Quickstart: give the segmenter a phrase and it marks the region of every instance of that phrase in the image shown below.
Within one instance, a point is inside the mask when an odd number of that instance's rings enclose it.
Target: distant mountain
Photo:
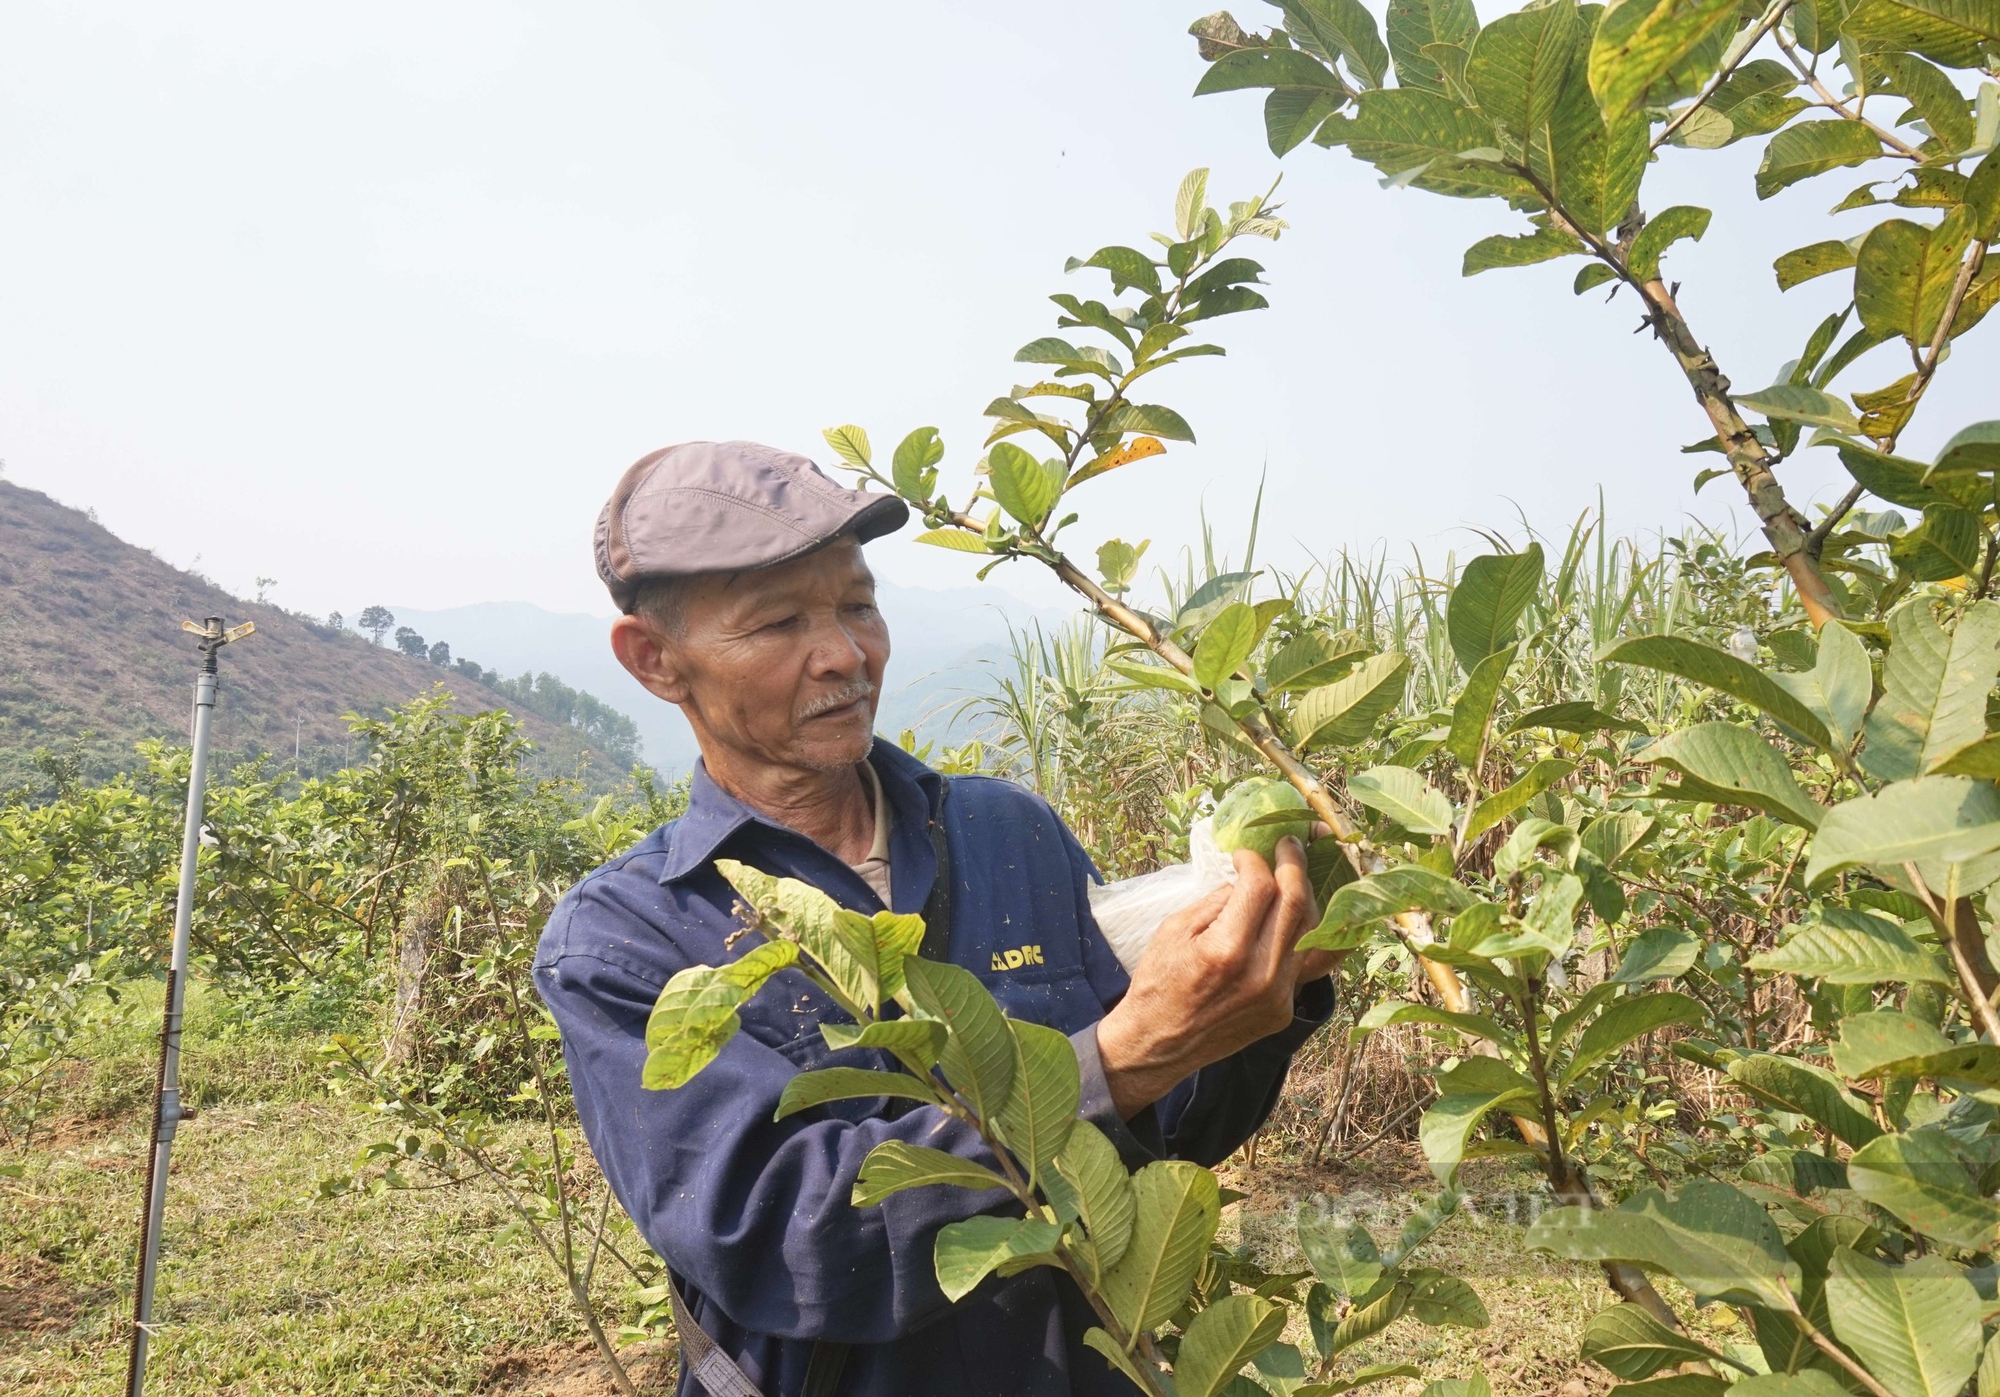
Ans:
[[[223,762],[268,752],[309,775],[335,770],[354,754],[343,713],[371,714],[446,684],[462,712],[501,707],[514,711],[537,748],[532,769],[551,774],[582,773],[593,786],[609,787],[627,773],[592,749],[577,729],[551,722],[465,676],[276,608],[243,600],[116,537],[89,517],[38,492],[0,481],[0,790],[33,782],[37,748],[66,755],[79,744],[84,773],[95,779],[133,764],[133,744],[147,736],[186,741],[197,658],[194,641],[179,623],[213,614],[256,624],[256,635],[226,649],[212,742]]]
[[[693,736],[679,710],[648,693],[624,671],[610,651],[607,635],[611,614],[554,613],[528,603],[496,601],[438,611],[393,606],[397,624],[418,631],[427,641],[448,643],[453,659],[469,659],[510,679],[524,673],[551,672],[631,717],[643,735],[643,758],[666,775],[689,770],[697,753]],[[1030,606],[990,586],[931,590],[882,583],[877,596],[890,628],[893,646],[877,728],[890,735],[912,727],[927,739],[960,740],[970,731],[963,722],[953,723],[953,712],[965,697],[990,691],[999,668],[1009,662],[1007,625],[1059,624],[1069,613]]]

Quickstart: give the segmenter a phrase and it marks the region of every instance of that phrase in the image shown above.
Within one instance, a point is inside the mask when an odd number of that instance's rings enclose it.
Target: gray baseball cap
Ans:
[[[625,471],[596,522],[595,543],[596,568],[620,610],[630,612],[643,582],[715,572],[739,572],[771,566],[796,558],[846,534],[865,541],[899,529],[908,520],[909,507],[897,496],[839,487],[808,458],[749,441],[683,443],[648,454]]]

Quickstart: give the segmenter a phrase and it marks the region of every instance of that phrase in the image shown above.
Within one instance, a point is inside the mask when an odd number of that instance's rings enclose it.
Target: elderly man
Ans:
[[[686,813],[578,884],[556,907],[538,947],[536,983],[560,1025],[577,1109],[590,1144],[617,1196],[684,1291],[683,1352],[707,1364],[680,1389],[725,1394],[1032,1397],[1131,1390],[1081,1339],[1095,1318],[1067,1278],[1045,1268],[986,1282],[957,1306],[945,1302],[932,1270],[935,1233],[992,1200],[946,1186],[911,1189],[863,1210],[848,1201],[863,1157],[893,1138],[984,1157],[977,1134],[931,1107],[890,1100],[836,1103],[773,1121],[781,1092],[795,1073],[838,1063],[894,1067],[874,1051],[829,1052],[818,1025],[845,1016],[795,971],[782,973],[742,1012],[743,1030],[686,1087],[665,1093],[641,1088],[645,1020],[660,990],[677,970],[732,960],[745,949],[718,856],[809,882],[849,909],[926,914],[925,953],[973,970],[1009,1014],[1068,1033],[1082,1065],[1082,1114],[1104,1130],[1133,1168],[1163,1156],[1217,1163],[1255,1132],[1275,1101],[1294,1051],[1332,1012],[1327,959],[1292,949],[1315,915],[1300,848],[1287,839],[1272,868],[1252,852],[1237,853],[1237,882],[1169,919],[1129,980],[1092,922],[1086,890],[1096,875],[1085,853],[1044,800],[1008,780],[941,776],[872,733],[890,643],[861,544],[906,522],[901,500],[837,486],[805,458],[752,444],[696,442],[649,454],[624,474],[597,524],[596,565],[622,612],[610,636],[619,661],[652,693],[684,710],[702,749]]]

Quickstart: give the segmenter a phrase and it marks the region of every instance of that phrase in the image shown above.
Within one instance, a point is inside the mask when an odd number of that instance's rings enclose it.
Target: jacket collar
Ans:
[[[927,831],[941,791],[942,778],[918,759],[882,737],[875,738],[868,757],[882,783],[891,812],[891,866],[898,911],[921,908],[935,874],[935,854]],[[666,861],[659,878],[663,884],[675,882],[709,865],[726,841],[749,828],[747,837],[759,843],[790,842],[811,849],[820,848],[796,831],[736,799],[715,783],[699,759],[692,771],[688,809],[667,828]],[[914,898],[914,906],[900,905]]]

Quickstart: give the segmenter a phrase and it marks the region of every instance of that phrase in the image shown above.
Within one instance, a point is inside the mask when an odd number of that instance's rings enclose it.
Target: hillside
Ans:
[[[581,734],[525,711],[477,681],[268,605],[247,602],[120,539],[87,516],[40,493],[0,481],[0,791],[35,780],[33,754],[40,748],[66,753],[80,738],[84,775],[100,778],[133,762],[133,745],[146,736],[185,740],[197,657],[193,638],[180,631],[181,620],[221,614],[232,624],[254,620],[257,634],[225,651],[213,742],[224,760],[268,752],[289,764],[296,750],[304,775],[337,769],[352,753],[343,713],[373,713],[446,684],[462,712],[504,707],[517,712],[537,750],[533,766],[546,775],[579,772],[595,787],[615,783],[626,773],[586,746]]]

